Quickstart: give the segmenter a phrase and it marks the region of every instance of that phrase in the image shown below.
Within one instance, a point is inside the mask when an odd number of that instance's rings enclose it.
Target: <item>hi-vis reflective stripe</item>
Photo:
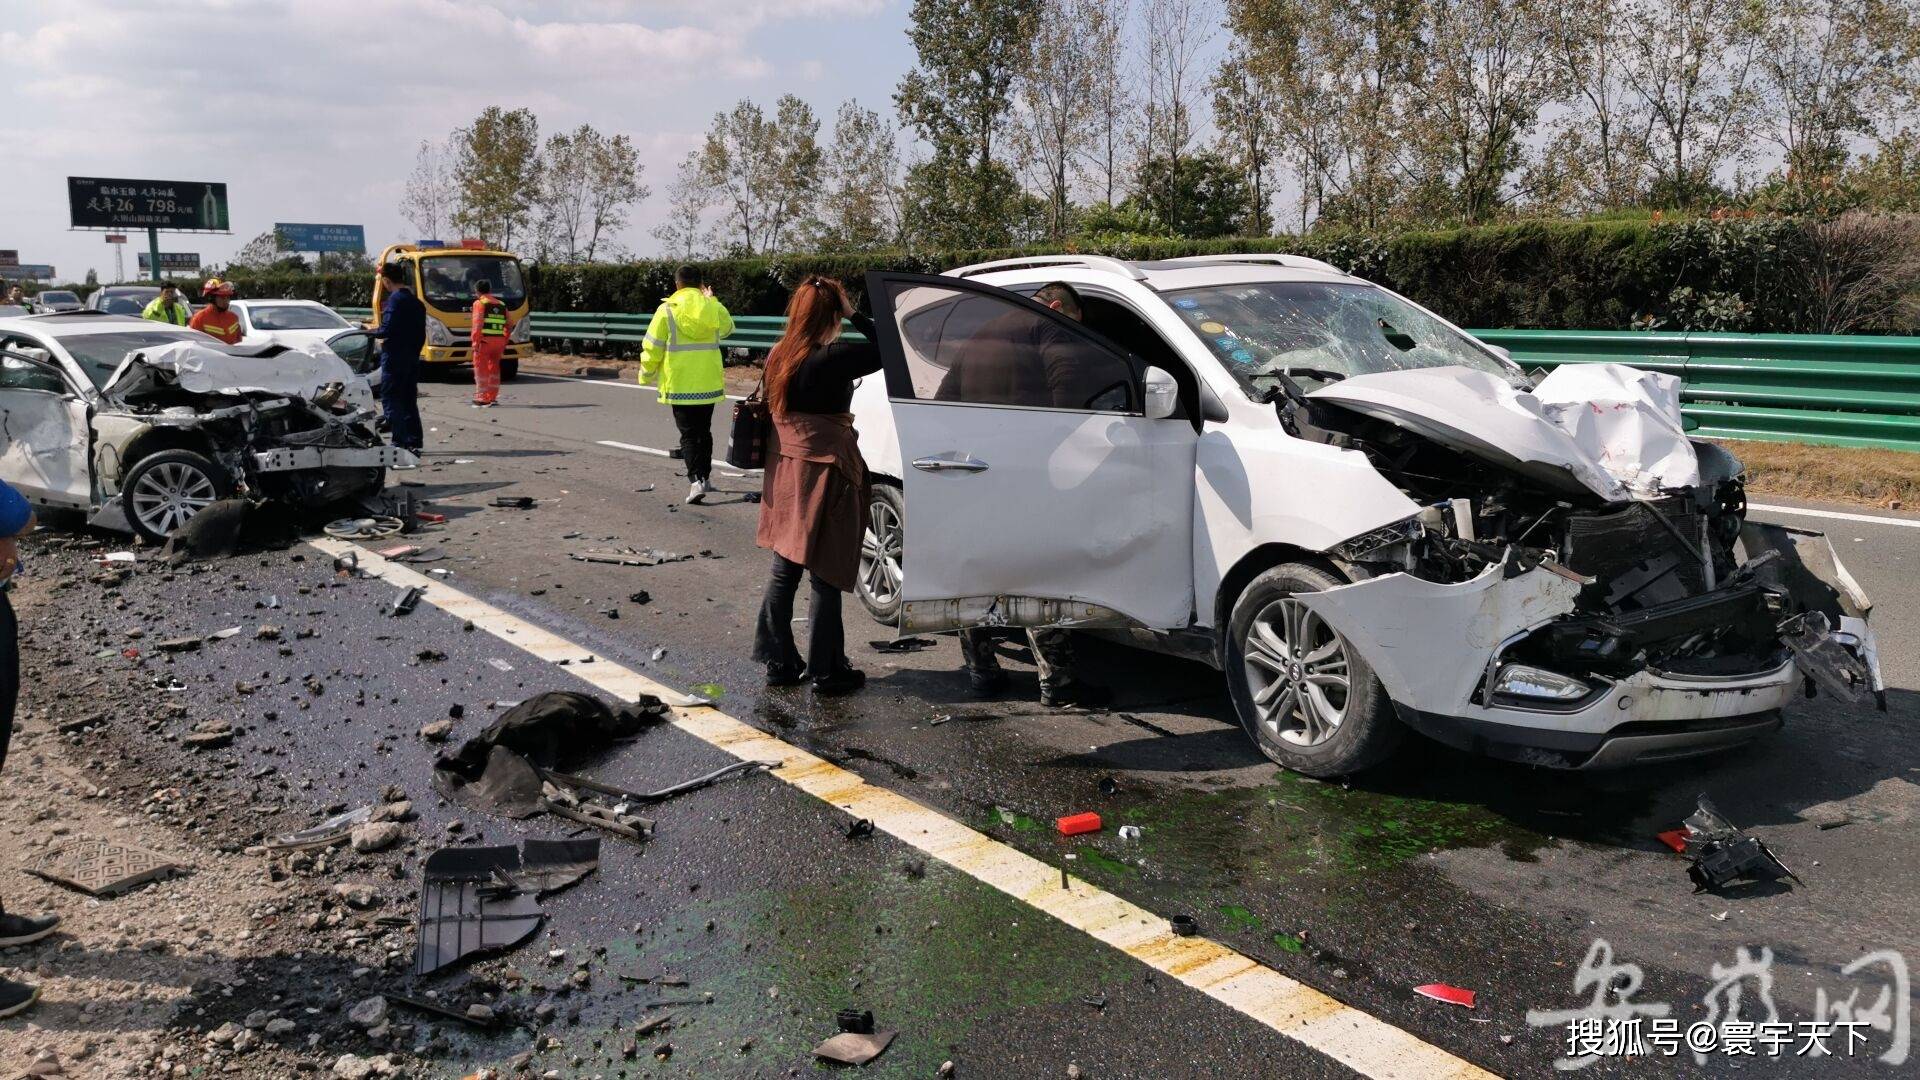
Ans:
[[[691,392],[661,393],[659,398],[670,403],[685,404],[694,404],[712,402],[716,402],[724,396],[724,390],[716,390],[709,392]]]
[[[602,691],[631,702],[648,693],[672,705],[673,725],[741,759],[777,763],[773,776],[858,818],[870,819],[879,830],[1199,991],[1299,1043],[1375,1080],[1494,1080],[1494,1075],[1370,1014],[1347,1005],[1205,937],[1174,937],[1165,919],[1078,878],[1062,878],[1060,868],[1034,858],[893,791],[871,785],[861,777],[712,708],[704,706],[632,670],[465,593],[341,540],[321,539],[309,543],[332,557],[354,551],[362,568],[401,588],[419,588],[425,601],[542,660],[569,663],[568,672]]]
[[[668,321],[669,341],[662,342],[649,333],[642,335],[645,342],[668,352],[714,350],[718,348],[718,341],[705,343],[692,342],[683,344],[678,341],[677,322],[670,307],[663,305],[662,311]]]
[[[504,307],[499,304],[490,304],[485,307],[482,319],[482,336],[503,336],[506,332],[506,323],[507,319]]]

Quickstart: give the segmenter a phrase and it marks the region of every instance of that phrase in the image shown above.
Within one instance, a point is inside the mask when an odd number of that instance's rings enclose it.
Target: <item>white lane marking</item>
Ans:
[[[666,450],[611,440],[598,440],[597,444],[666,458],[672,456]]]
[[[658,394],[658,388],[651,385],[643,385],[633,381],[621,380],[592,379],[576,376],[528,375],[521,377],[537,379],[541,381],[577,383],[587,385],[610,386],[632,390],[642,390]],[[727,394],[725,399],[735,401],[745,400],[744,396]]]
[[[1778,505],[1748,503],[1748,510],[1753,511],[1806,516],[1856,522],[1913,528],[1920,528],[1920,519],[1908,519],[1844,512],[1808,509]]]
[[[1064,889],[1060,870],[891,790],[868,784],[863,778],[710,707],[672,707],[673,725],[743,760],[779,762],[772,775],[875,826],[915,848],[1225,1004],[1282,1035],[1376,1080],[1432,1080],[1436,1078],[1489,1078],[1493,1075],[1377,1017],[1341,1002],[1207,938],[1173,936],[1166,919],[1076,877]],[[650,694],[665,700],[683,700],[681,695],[647,677],[468,594],[342,540],[318,539],[308,543],[331,556],[354,551],[362,569],[401,587],[419,588],[427,602],[544,661],[571,661],[566,672],[626,701]]]

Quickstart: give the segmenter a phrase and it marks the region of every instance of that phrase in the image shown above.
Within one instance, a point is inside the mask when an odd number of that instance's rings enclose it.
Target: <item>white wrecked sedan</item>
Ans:
[[[1805,692],[1865,703],[1883,694],[1865,596],[1820,534],[1746,522],[1741,465],[1724,450],[1685,436],[1676,378],[1612,364],[1565,367],[1535,383],[1507,357],[1404,298],[1317,261],[1277,254],[1140,262],[1070,256],[1001,261],[934,276],[874,274],[867,279],[885,370],[859,385],[853,411],[875,487],[859,596],[876,617],[911,634],[976,626],[1086,628],[1203,660],[1224,671],[1240,721],[1271,760],[1312,776],[1349,774],[1386,758],[1409,729],[1472,751],[1557,768],[1603,768],[1692,756],[1744,743],[1780,725],[1783,708]],[[1084,301],[1079,321],[1027,299],[1053,280],[1072,284]]]
[[[326,348],[248,350],[224,347],[200,332],[126,317],[74,312],[0,319],[0,476],[40,507],[86,511],[95,524],[136,532],[152,542],[162,539],[214,501],[236,494],[284,498],[298,503],[321,504],[379,490],[385,469],[417,466],[413,453],[386,445],[374,429],[373,399],[365,381]]]

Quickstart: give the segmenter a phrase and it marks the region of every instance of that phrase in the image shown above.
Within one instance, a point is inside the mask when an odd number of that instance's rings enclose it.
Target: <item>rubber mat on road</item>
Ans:
[[[114,897],[147,883],[184,873],[184,868],[156,852],[130,844],[109,841],[82,841],[62,846],[41,856],[27,871],[34,876],[98,897]]]

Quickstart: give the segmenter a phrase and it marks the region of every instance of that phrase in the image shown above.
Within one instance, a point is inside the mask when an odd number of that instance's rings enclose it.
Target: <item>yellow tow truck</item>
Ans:
[[[512,327],[500,370],[503,381],[516,378],[521,357],[531,352],[530,297],[520,260],[513,254],[487,248],[481,240],[463,240],[457,248],[398,244],[385,248],[376,267],[391,262],[401,266],[406,282],[426,308],[426,344],[421,357],[427,366],[471,363],[469,336],[477,282],[488,281],[494,295],[507,306]],[[387,292],[385,280],[376,272],[372,299],[373,321],[377,328]]]

